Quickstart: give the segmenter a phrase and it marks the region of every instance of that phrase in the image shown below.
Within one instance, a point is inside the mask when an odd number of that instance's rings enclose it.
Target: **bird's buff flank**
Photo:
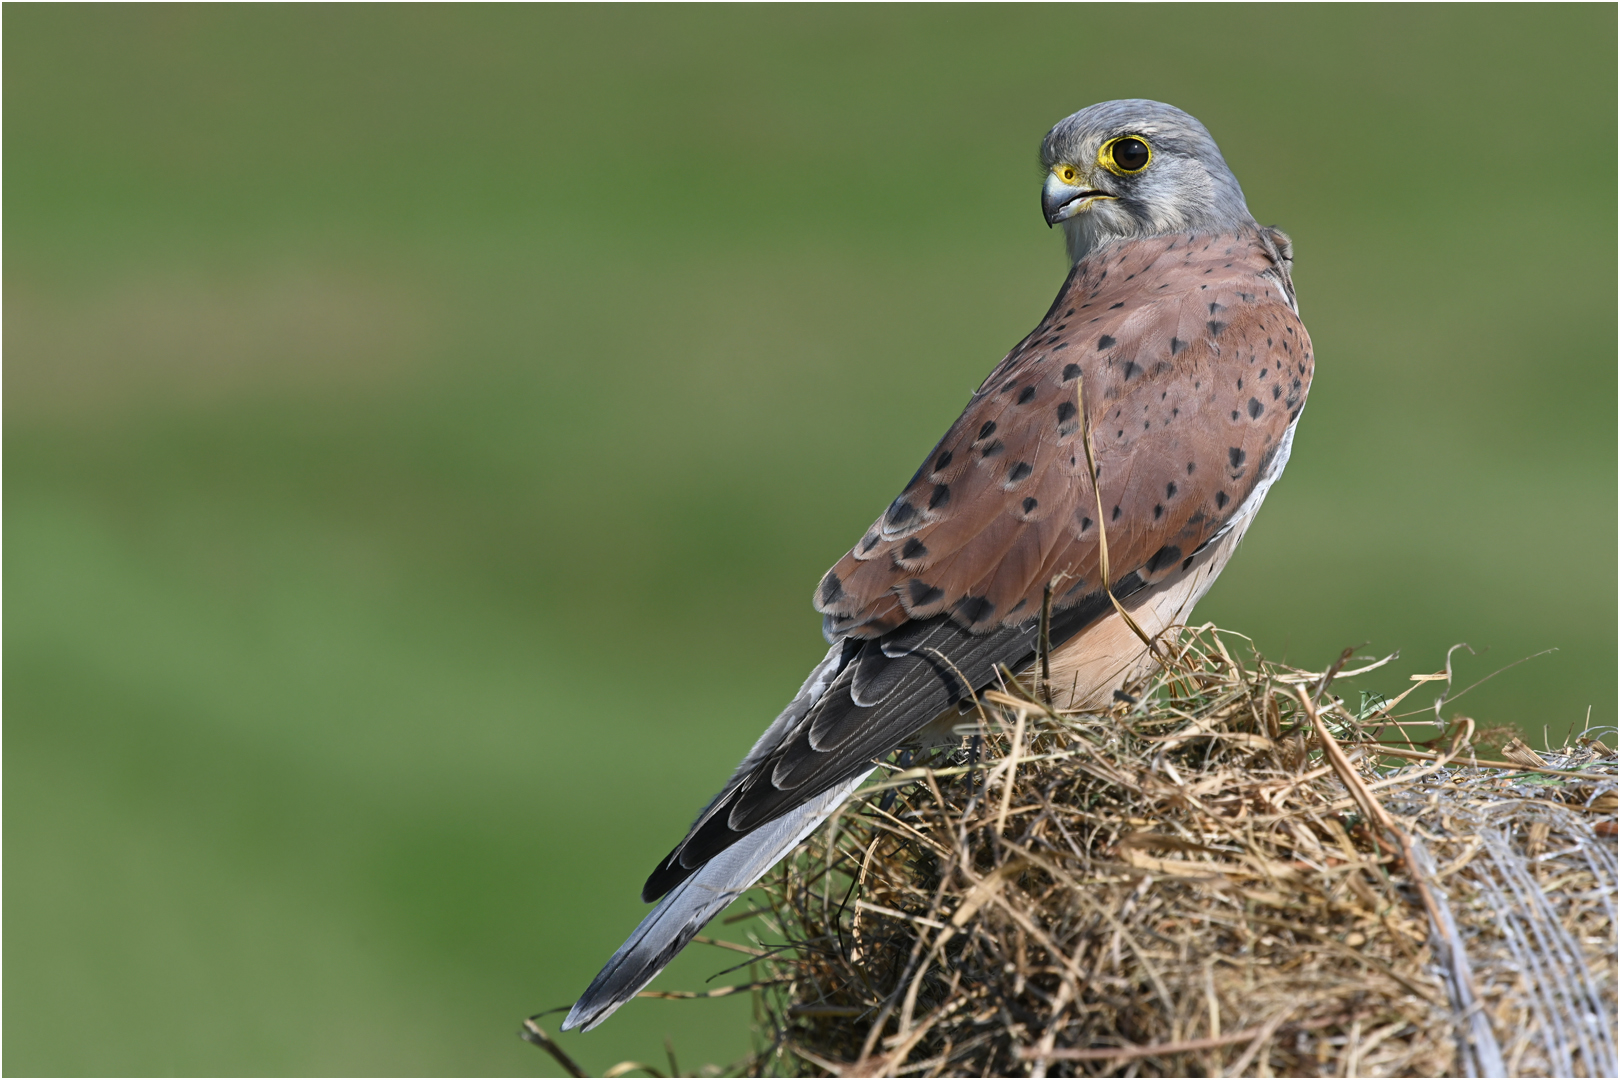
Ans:
[[[1042,143],[1044,218],[1064,231],[1073,266],[1046,318],[995,367],[898,497],[824,577],[813,596],[831,649],[644,886],[643,899],[659,902],[573,1005],[563,1028],[593,1028],[651,981],[701,928],[812,832],[891,752],[948,739],[964,708],[1006,666],[1016,672],[1046,657],[1052,686],[1069,708],[1101,704],[1150,660],[1146,640],[1186,618],[1224,566],[1285,463],[1312,376],[1312,346],[1296,311],[1288,237],[1256,223],[1214,140],[1194,117],[1157,101],[1127,100],[1092,105],[1055,125]]]

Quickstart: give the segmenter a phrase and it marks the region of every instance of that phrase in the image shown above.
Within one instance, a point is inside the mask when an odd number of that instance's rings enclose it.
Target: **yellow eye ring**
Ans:
[[[1151,147],[1145,138],[1134,135],[1126,135],[1109,140],[1099,149],[1098,164],[1116,175],[1126,176],[1139,174],[1149,167],[1153,157]]]

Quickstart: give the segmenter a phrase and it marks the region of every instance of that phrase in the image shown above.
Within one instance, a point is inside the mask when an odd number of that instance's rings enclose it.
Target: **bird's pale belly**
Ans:
[[[1053,651],[1049,663],[1054,705],[1078,709],[1107,708],[1113,700],[1113,693],[1127,682],[1146,673],[1155,664],[1142,641],[1116,612],[1108,615]],[[1123,605],[1150,639],[1172,625],[1188,621],[1195,604],[1205,595],[1235,550],[1253,516],[1238,521],[1228,533],[1198,555],[1191,567],[1179,577],[1158,586],[1146,598],[1125,600]]]

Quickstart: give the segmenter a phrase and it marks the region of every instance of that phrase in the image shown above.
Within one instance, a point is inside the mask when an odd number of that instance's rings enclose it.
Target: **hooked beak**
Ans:
[[[1064,183],[1054,174],[1049,174],[1043,187],[1042,204],[1043,214],[1049,227],[1087,210],[1094,200],[1115,198],[1107,192]]]

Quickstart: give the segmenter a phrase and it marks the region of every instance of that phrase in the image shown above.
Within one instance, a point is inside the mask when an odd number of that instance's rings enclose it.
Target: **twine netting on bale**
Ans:
[[[1220,631],[1181,630],[1166,664],[1105,715],[1056,712],[1010,674],[964,718],[964,746],[909,769],[897,764],[764,882],[758,980],[761,1047],[748,1066],[755,1075],[937,1076],[1178,1075],[1615,1075],[1615,754],[1593,739],[1541,757],[1515,739],[1493,765],[1477,758],[1472,721],[1457,717],[1428,750],[1403,742],[1398,766],[1374,736],[1399,730],[1398,701],[1357,708],[1331,693],[1332,677],[1252,658],[1245,667]]]

